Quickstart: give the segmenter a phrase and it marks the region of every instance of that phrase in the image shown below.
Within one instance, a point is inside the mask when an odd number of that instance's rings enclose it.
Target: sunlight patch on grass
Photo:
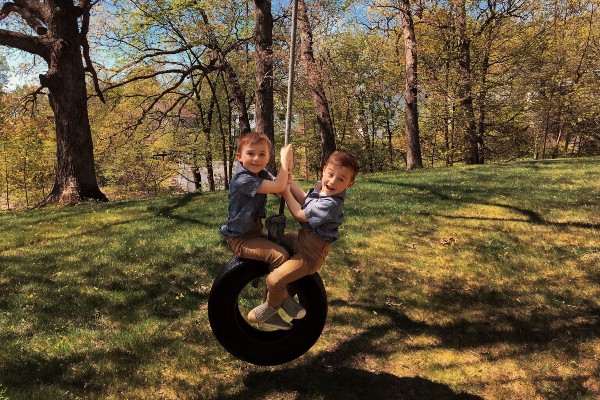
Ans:
[[[329,318],[321,337],[306,355],[284,366],[258,368],[235,359],[219,346],[209,327],[206,306],[212,280],[231,256],[217,230],[226,217],[226,193],[169,196],[143,201],[118,202],[0,214],[0,345],[0,386],[12,400],[48,399],[245,398],[330,398],[326,383],[310,379],[315,371],[346,379],[384,379],[385,385],[399,385],[399,395],[409,395],[398,382],[440,387],[458,396],[462,392],[492,399],[591,399],[600,396],[600,342],[596,334],[600,307],[599,236],[600,159],[533,162],[361,175],[360,180],[348,193],[342,239],[334,243],[321,272],[329,299]],[[304,395],[287,384],[291,372],[316,386]],[[280,377],[276,385],[268,379],[249,385],[247,379],[256,375]],[[269,198],[269,211],[277,209],[278,199]],[[298,229],[288,216],[288,231]]]

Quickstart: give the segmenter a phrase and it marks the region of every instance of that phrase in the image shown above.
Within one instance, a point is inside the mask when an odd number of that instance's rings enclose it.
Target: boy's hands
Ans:
[[[281,149],[280,154],[282,169],[283,167],[286,171],[290,171],[292,167],[293,157],[293,150],[292,145],[291,143]]]

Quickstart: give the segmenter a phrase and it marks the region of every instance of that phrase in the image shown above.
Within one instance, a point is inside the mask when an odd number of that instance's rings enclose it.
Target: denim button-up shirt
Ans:
[[[220,231],[224,236],[239,236],[256,230],[260,224],[262,218],[266,217],[266,194],[258,194],[257,191],[264,179],[274,180],[274,176],[264,169],[256,175],[249,171],[239,162],[235,173],[231,181],[228,196],[228,216],[225,225],[221,226]]]
[[[339,227],[344,220],[343,205],[346,194],[345,190],[337,195],[331,196],[323,195],[319,193],[320,182],[314,188],[310,189],[306,197],[302,208],[308,221],[300,224],[302,228],[309,230],[322,239],[327,242],[332,242],[339,238]]]

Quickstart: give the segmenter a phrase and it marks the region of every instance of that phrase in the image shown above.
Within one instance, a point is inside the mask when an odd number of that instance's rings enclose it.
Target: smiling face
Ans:
[[[342,166],[336,166],[330,163],[324,167],[320,193],[327,196],[332,196],[341,193],[355,183],[353,179],[354,173],[350,168]]]
[[[268,143],[264,142],[259,142],[255,143],[249,143],[243,146],[241,150],[237,155],[237,159],[246,169],[255,174],[257,174],[266,167],[270,159],[270,149]]]

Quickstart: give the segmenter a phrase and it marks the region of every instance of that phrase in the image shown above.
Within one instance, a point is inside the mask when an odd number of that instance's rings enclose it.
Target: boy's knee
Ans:
[[[283,249],[281,250],[283,251],[278,252],[277,256],[276,256],[271,264],[273,269],[278,267],[288,260],[289,260],[290,256],[287,250]]]

